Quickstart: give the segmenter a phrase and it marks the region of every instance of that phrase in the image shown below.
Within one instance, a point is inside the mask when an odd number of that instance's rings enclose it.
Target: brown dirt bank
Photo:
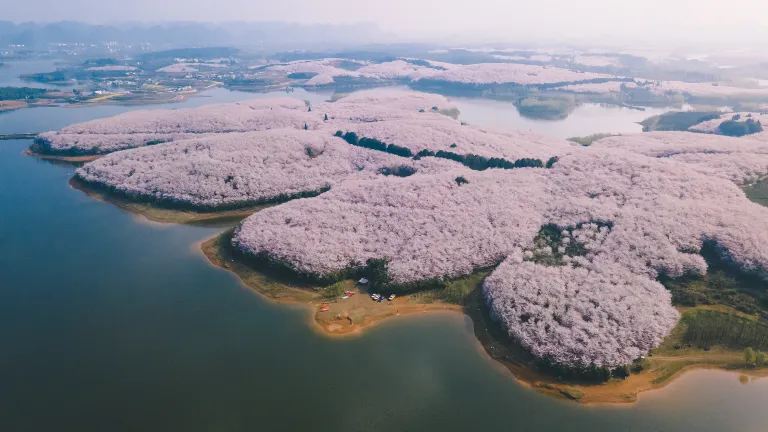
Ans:
[[[294,303],[307,305],[312,310],[312,322],[327,335],[340,335],[359,334],[362,330],[391,317],[431,311],[448,311],[459,312],[463,309],[458,305],[441,302],[420,302],[412,296],[400,296],[391,301],[376,302],[372,300],[366,287],[358,285],[352,280],[344,281],[342,290],[355,293],[346,299],[335,295],[329,295],[327,287],[313,286],[285,280],[278,280],[257,271],[248,265],[239,261],[229,242],[231,230],[203,242],[200,248],[212,264],[235,273],[246,286],[277,303]],[[326,306],[327,310],[321,311]]]
[[[12,100],[8,100],[6,101],[0,101],[0,112],[5,111],[9,111],[17,109],[25,108],[29,105],[24,101]]]
[[[74,176],[69,182],[72,187],[97,200],[110,203],[120,208],[139,215],[152,222],[186,224],[193,224],[219,226],[228,226],[241,220],[262,209],[271,205],[263,205],[228,211],[204,211],[182,210],[166,208],[151,203],[133,200],[110,193],[103,188],[96,187],[85,182]]]
[[[626,379],[614,378],[603,384],[562,380],[539,369],[534,358],[522,347],[510,340],[502,329],[491,319],[485,306],[480,287],[486,272],[478,277],[471,276],[456,282],[466,286],[468,293],[459,304],[449,302],[441,291],[429,291],[396,298],[393,302],[373,302],[365,288],[356,285],[354,281],[344,281],[344,290],[352,291],[356,294],[346,299],[326,296],[327,288],[276,280],[239,261],[230,244],[231,230],[203,242],[201,246],[203,252],[212,264],[234,272],[246,286],[276,302],[306,304],[312,311],[312,322],[327,335],[339,335],[358,334],[365,328],[395,316],[432,311],[447,311],[466,314],[472,319],[475,335],[486,354],[510,371],[518,381],[530,388],[556,397],[569,399],[584,404],[630,403],[636,401],[639,393],[664,387],[686,371],[699,368],[732,370],[756,376],[768,376],[767,369],[748,369],[743,366],[742,352],[715,347],[707,351],[691,348],[675,350],[682,332],[677,328],[647,360],[643,370],[632,374]],[[328,306],[328,311],[320,311],[321,306]]]
[[[67,156],[49,155],[37,153],[30,149],[24,150],[24,154],[40,159],[44,160],[61,162],[68,163],[78,166],[91,161],[98,159],[101,155],[73,156]]]

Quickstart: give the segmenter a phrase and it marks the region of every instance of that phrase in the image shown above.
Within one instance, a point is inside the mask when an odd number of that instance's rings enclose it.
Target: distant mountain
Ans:
[[[10,45],[24,45],[29,48],[45,48],[48,44],[61,43],[73,43],[96,44],[107,42],[117,42],[123,44],[136,44],[147,43],[160,47],[203,47],[218,46],[291,48],[309,44],[354,44],[380,42],[386,40],[386,34],[373,24],[330,25],[322,24],[307,25],[281,22],[233,22],[216,24],[195,22],[139,23],[125,23],[105,25],[99,25],[67,21],[48,23],[25,23],[17,24],[6,21],[0,21],[0,47]]]

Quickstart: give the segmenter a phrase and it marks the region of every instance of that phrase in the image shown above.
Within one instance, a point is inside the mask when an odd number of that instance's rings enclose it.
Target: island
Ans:
[[[595,137],[586,145],[525,132],[501,132],[468,125],[444,113],[456,113],[450,99],[434,94],[388,89],[357,92],[332,102],[310,105],[289,98],[265,99],[179,110],[137,111],[41,134],[30,151],[45,155],[95,158],[76,170],[72,184],[90,194],[159,220],[192,223],[239,220],[236,226],[200,245],[211,263],[235,272],[246,285],[276,301],[306,304],[319,328],[329,335],[353,334],[388,317],[435,310],[465,313],[474,320],[475,333],[489,355],[509,368],[519,380],[540,391],[586,403],[634,401],[638,392],[662,386],[687,368],[716,367],[764,375],[768,342],[768,250],[768,208],[750,200],[745,190],[763,181],[768,173],[768,144],[760,133],[739,137],[678,131]]]

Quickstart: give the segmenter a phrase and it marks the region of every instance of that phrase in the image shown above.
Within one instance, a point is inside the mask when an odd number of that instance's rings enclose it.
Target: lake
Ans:
[[[469,123],[491,128],[513,130],[529,130],[554,137],[565,139],[572,137],[587,136],[596,133],[610,133],[617,134],[642,132],[642,126],[638,123],[646,118],[672,110],[672,108],[647,108],[643,110],[632,109],[623,107],[592,103],[579,105],[564,120],[541,120],[528,118],[521,116],[512,102],[473,98],[451,98],[461,112],[461,120]]]
[[[638,403],[625,406],[586,407],[544,396],[521,386],[483,353],[466,318],[455,313],[398,318],[369,330],[359,337],[327,338],[312,328],[307,309],[273,304],[241,285],[233,274],[210,265],[196,245],[222,229],[148,223],[109,204],[93,200],[66,184],[75,169],[65,165],[55,165],[21,154],[31,141],[0,141],[0,430],[5,431],[413,431],[518,431],[543,430],[572,431],[760,431],[768,429],[768,413],[765,409],[768,379],[741,384],[736,373],[697,371],[685,375],[663,390],[642,394]],[[0,115],[0,133],[52,130],[74,122],[141,108],[103,106],[84,108],[34,108]],[[245,99],[261,95],[217,90],[184,103],[150,107],[163,108]],[[292,96],[309,99],[298,91]]]

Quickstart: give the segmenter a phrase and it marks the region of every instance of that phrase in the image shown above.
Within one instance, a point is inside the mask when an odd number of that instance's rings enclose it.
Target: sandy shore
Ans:
[[[97,159],[102,156],[97,155],[83,156],[61,156],[40,154],[28,149],[24,151],[24,155],[25,154],[39,159],[53,161],[66,162],[71,163],[77,165],[92,161]]]
[[[162,223],[185,224],[193,224],[219,226],[227,226],[239,221],[262,209],[271,205],[262,205],[229,211],[188,211],[166,208],[149,203],[139,202],[112,194],[100,188],[92,186],[74,177],[69,182],[73,188],[81,191],[90,197],[97,200],[110,203],[120,208],[139,215],[149,221]]]

